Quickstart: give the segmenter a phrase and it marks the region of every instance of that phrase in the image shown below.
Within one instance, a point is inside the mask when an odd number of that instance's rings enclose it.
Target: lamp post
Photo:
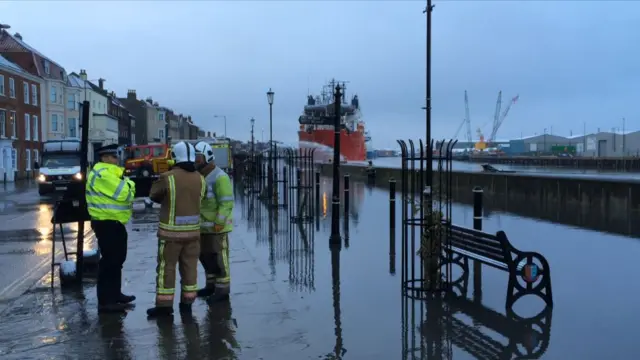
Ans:
[[[340,168],[340,138],[341,126],[340,122],[341,116],[341,108],[342,88],[338,83],[335,87],[334,98],[334,147],[333,170],[333,183],[332,206],[332,227],[330,239],[330,245],[340,244],[341,240],[339,223],[340,203],[340,193],[339,189],[340,175],[339,176]]]
[[[272,117],[272,108],[274,100],[274,93],[270,87],[268,92],[266,93],[269,106],[269,170],[268,172],[269,176],[268,183],[268,187],[270,203],[273,199],[273,155],[274,157],[273,150],[274,150],[273,145],[273,131],[272,122],[273,118]]]
[[[223,118],[224,120],[224,136],[226,139],[227,135],[227,120],[226,115],[214,115],[214,118]]]

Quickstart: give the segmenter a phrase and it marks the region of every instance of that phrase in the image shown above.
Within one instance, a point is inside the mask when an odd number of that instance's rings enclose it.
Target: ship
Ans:
[[[335,118],[333,90],[338,83],[333,80],[323,87],[321,94],[317,96],[309,95],[303,113],[299,118],[299,140],[302,148],[310,145],[334,148],[334,130]],[[343,102],[340,106],[340,149],[341,161],[365,161],[367,153],[365,142],[365,124],[362,118],[358,96],[354,95],[348,103],[344,100],[347,96],[343,96]],[[345,83],[340,83],[344,95],[346,92]]]

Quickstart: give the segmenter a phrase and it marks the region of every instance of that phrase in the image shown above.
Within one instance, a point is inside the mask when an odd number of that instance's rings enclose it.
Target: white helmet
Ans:
[[[204,156],[205,160],[206,163],[210,163],[214,161],[215,159],[214,153],[212,148],[207,142],[201,141],[195,145],[196,154],[201,154]]]
[[[171,150],[172,151],[171,155],[175,163],[186,163],[190,162],[193,163],[195,162],[196,152],[194,146],[186,142],[182,141],[174,145]]]

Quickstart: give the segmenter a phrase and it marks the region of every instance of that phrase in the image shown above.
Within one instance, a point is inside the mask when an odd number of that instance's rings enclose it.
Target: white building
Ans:
[[[96,85],[87,79],[87,74],[85,70],[81,70],[79,74],[73,73],[69,76],[70,78],[68,90],[69,96],[73,93],[78,95],[77,103],[82,103],[87,100],[90,106],[89,117],[89,137],[88,158],[90,162],[94,160],[94,149],[114,143],[118,144],[118,119],[108,114],[108,94],[104,87],[104,80],[99,78],[99,85]],[[81,105],[76,109],[68,109],[68,123],[74,124],[76,128],[75,132],[76,136],[80,137],[82,113]]]

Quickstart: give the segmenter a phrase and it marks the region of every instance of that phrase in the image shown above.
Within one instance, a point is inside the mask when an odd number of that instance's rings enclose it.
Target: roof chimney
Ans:
[[[80,72],[80,77],[83,81],[87,81],[87,74],[85,70],[83,69],[81,69]]]
[[[136,100],[137,98],[136,94],[136,90],[128,90],[127,97],[128,100]]]
[[[23,39],[23,38],[21,34],[17,32],[14,35],[14,37],[20,40],[21,42]]]
[[[150,104],[151,105],[153,105],[153,102],[152,97],[147,97],[146,100],[146,102]]]
[[[105,79],[101,78],[97,81],[99,81],[99,88],[102,90],[104,90],[104,83]]]

